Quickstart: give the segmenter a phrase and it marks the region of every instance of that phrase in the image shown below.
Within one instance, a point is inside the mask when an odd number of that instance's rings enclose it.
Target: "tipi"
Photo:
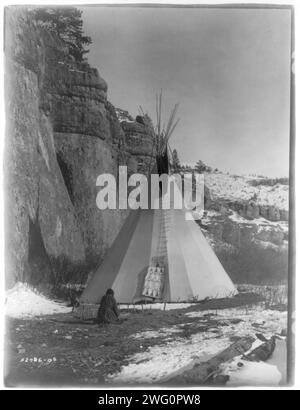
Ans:
[[[193,219],[186,221],[185,210],[169,209],[150,209],[148,210],[132,210],[101,265],[89,282],[80,299],[81,304],[98,304],[108,288],[113,288],[118,303],[134,303],[143,300],[173,302],[202,300],[208,298],[220,298],[232,296],[238,292],[202,233],[200,228]],[[177,104],[172,111],[165,131],[161,129],[161,93],[157,100],[157,125],[154,137],[157,160],[156,168],[159,174],[168,172],[168,141],[176,126],[175,119]]]

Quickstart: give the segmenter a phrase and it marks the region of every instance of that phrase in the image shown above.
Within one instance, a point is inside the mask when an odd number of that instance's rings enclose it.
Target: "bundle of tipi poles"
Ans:
[[[169,145],[169,141],[179,121],[176,117],[179,105],[178,103],[173,107],[171,111],[167,123],[167,127],[162,122],[162,89],[159,95],[156,95],[156,125],[153,129],[153,153],[156,157],[160,157],[164,156],[168,148],[170,149]],[[141,105],[140,108],[141,114],[145,117],[146,115]]]

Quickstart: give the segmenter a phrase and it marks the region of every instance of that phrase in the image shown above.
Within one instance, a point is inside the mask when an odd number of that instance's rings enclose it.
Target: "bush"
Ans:
[[[226,249],[221,249],[217,250],[217,255],[226,271],[235,283],[269,284],[275,284],[287,280],[288,276],[288,250],[280,251],[272,248],[264,249],[252,242],[245,246],[243,246],[234,252],[230,252]]]
[[[289,185],[289,178],[285,177],[286,178],[271,178],[255,179],[249,180],[248,183],[249,184],[253,186],[265,185],[266,186],[273,186],[277,184],[288,185]]]
[[[83,28],[82,11],[79,10],[73,7],[58,7],[54,8],[44,7],[36,8],[32,11],[32,17],[37,23],[41,27],[59,37],[67,46],[70,54],[74,57],[75,61],[84,61],[84,56],[89,50],[85,47],[93,43],[90,37],[84,35]]]

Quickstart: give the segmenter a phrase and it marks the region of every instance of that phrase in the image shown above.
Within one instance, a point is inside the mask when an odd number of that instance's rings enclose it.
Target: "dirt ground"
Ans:
[[[180,325],[181,337],[190,338],[193,334],[206,331],[210,328],[225,325],[221,320],[215,318],[213,313],[206,314],[200,322],[198,317],[187,316],[186,312],[192,312],[236,307],[250,306],[259,302],[262,298],[256,294],[239,294],[232,299],[214,300],[208,301],[183,309],[177,309],[165,311],[152,309],[122,311],[126,319],[120,324],[100,327],[92,322],[82,322],[75,318],[72,313],[66,314],[58,314],[25,319],[19,319],[7,318],[5,345],[5,384],[10,387],[19,386],[95,386],[103,385],[107,375],[120,371],[121,367],[129,363],[129,357],[136,353],[146,351],[152,346],[164,343],[163,338],[157,337],[142,339],[131,337],[138,332],[154,330],[169,326]]]

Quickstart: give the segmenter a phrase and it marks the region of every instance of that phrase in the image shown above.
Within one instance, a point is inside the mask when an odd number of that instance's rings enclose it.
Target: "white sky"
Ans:
[[[154,117],[155,95],[162,87],[168,111],[175,102],[180,102],[179,115],[181,119],[170,145],[178,150],[181,162],[192,163],[200,159],[221,170],[237,173],[257,173],[272,176],[288,176],[290,57],[290,10],[228,9],[203,9],[87,7],[83,9],[84,29],[94,39],[88,57],[91,64],[99,69],[100,74],[108,83],[109,100],[116,106],[128,110],[136,116],[139,104]]]

